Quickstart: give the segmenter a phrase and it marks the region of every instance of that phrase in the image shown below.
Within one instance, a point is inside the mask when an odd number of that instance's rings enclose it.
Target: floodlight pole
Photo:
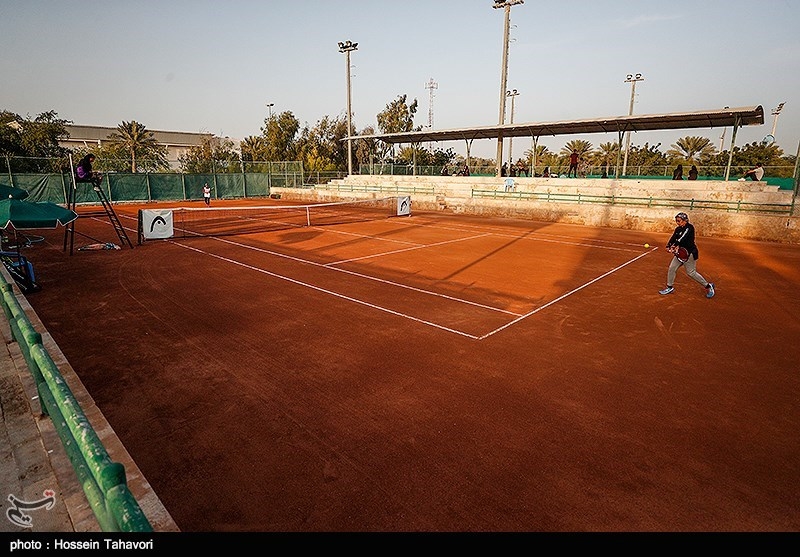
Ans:
[[[511,106],[510,123],[513,124],[514,122],[515,104],[515,97],[519,94],[516,88],[510,91],[506,91],[506,96],[511,97]],[[508,169],[510,175],[511,168],[513,163],[513,137],[509,137]]]
[[[635,95],[635,89],[637,81],[643,81],[644,79],[640,73],[634,74],[628,74],[625,81],[626,83],[631,82],[631,95],[629,109],[629,116],[633,114],[633,110]],[[631,131],[626,131],[626,144],[624,156],[622,174],[623,176],[627,175],[627,167],[630,145],[630,139]]]
[[[505,17],[504,24],[504,34],[501,73],[500,96],[499,125],[505,124],[505,103],[507,88],[508,60],[510,20],[510,12],[511,6],[524,3],[524,0],[494,0],[493,8],[498,9],[503,8]],[[496,175],[500,177],[503,155],[503,141],[502,132],[498,133],[496,164]]]
[[[272,118],[272,108],[274,105],[274,103],[269,103],[265,106],[267,106],[269,113],[269,120],[273,119]]]
[[[774,117],[773,125],[771,134],[774,139],[775,135],[777,126],[778,117],[785,103],[786,102],[781,102],[771,113]]]
[[[346,57],[346,70],[347,92],[347,153],[348,175],[352,175],[352,142],[351,133],[352,127],[351,120],[352,116],[351,101],[351,79],[350,52],[357,49],[358,43],[354,43],[350,41],[338,42],[339,51],[345,53]]]

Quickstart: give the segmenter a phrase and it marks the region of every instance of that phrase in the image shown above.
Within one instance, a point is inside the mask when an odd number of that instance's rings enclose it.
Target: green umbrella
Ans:
[[[30,202],[18,199],[9,198],[0,200],[0,229],[5,230],[9,225],[15,229],[33,229],[56,228],[60,225],[65,225],[78,218],[77,213],[60,205],[48,201],[40,202]]]
[[[4,184],[0,184],[0,198],[4,199],[7,198],[20,199],[24,199],[29,196],[29,192],[20,188],[9,186]]]

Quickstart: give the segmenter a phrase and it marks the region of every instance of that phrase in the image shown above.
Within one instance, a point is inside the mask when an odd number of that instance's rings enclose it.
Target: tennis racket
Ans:
[[[689,258],[689,253],[687,249],[683,247],[676,246],[672,246],[669,250],[681,263],[685,263]]]

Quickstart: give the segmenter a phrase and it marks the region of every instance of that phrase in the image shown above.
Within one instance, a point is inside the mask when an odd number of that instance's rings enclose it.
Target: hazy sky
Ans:
[[[152,130],[201,131],[238,139],[259,134],[271,102],[273,113],[291,111],[303,125],[346,114],[346,62],[336,43],[349,40],[359,44],[351,56],[352,119],[357,130],[376,123],[376,115],[400,94],[419,101],[415,125],[428,125],[431,91],[434,130],[497,124],[499,113],[504,10],[493,8],[493,0],[135,0],[0,0],[0,107],[30,118],[49,110],[76,124],[110,126],[134,119]],[[626,115],[632,88],[625,75],[641,73],[645,80],[637,83],[634,114],[655,114],[762,105],[766,124],[740,129],[736,145],[761,140],[773,130],[773,109],[785,101],[774,136],[787,155],[797,153],[800,132],[800,0],[571,0],[527,0],[512,7],[508,89],[516,89],[514,122],[545,122]],[[632,144],[661,143],[663,152],[681,136],[708,136],[719,148],[722,129],[634,133]],[[594,145],[617,140],[616,134],[541,138],[539,142],[558,152],[569,139],[587,139]],[[495,141],[475,141],[472,156],[495,157]],[[514,139],[515,158],[531,145],[529,139]],[[465,154],[463,141],[443,145]],[[727,130],[724,143],[728,148],[732,132]]]

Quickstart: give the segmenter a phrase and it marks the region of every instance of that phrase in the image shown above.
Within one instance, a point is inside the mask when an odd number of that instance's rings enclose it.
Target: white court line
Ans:
[[[298,285],[306,287],[359,304],[388,313],[437,328],[473,339],[478,339],[478,336],[473,335],[405,314],[329,290],[275,273],[222,256],[214,254],[181,243],[171,242],[175,245],[200,253],[255,271],[277,278],[291,282]]]
[[[533,315],[612,274],[658,249],[654,248],[647,251],[545,304],[525,314],[520,314],[421,289],[330,266],[332,264],[322,264],[217,237],[211,239],[233,245],[337,271],[439,297],[517,316],[517,318],[483,335],[478,336],[454,329],[360,300],[310,284],[202,250],[169,240],[172,244],[201,253],[259,272],[347,300],[398,316],[402,317],[475,340],[483,340]],[[529,239],[547,241],[606,249],[621,250],[621,248],[613,248],[591,244],[568,242],[527,237]],[[451,240],[430,245],[439,245],[461,240]],[[472,237],[476,238],[494,234],[490,232]],[[421,245],[418,247],[428,247],[428,245]],[[395,253],[404,249],[388,253]]]
[[[649,252],[645,252],[586,283],[539,307],[529,312],[490,332],[479,337],[478,340],[482,340],[530,316],[569,296],[596,282],[609,275],[630,264],[647,255],[654,250]]]
[[[207,237],[210,239],[220,242],[299,262],[324,268],[370,280],[429,295],[489,310],[514,316],[519,316],[519,313],[447,295],[387,280],[345,269],[329,266],[332,264],[324,264],[253,246],[237,242],[220,237]],[[428,245],[420,244],[415,245],[421,247],[426,247],[439,244],[432,244]],[[166,240],[177,245],[183,245],[174,240]],[[361,237],[370,238],[374,237],[366,234]],[[446,243],[460,240],[453,240],[440,243]]]
[[[481,308],[514,316],[519,316],[521,314],[507,310],[474,302],[468,300],[447,295],[380,278],[349,270],[336,267],[332,267],[328,264],[320,263],[245,244],[222,238],[211,238],[214,240],[225,243],[263,253],[292,260],[298,262],[323,268],[378,282],[428,295],[437,297]]]

